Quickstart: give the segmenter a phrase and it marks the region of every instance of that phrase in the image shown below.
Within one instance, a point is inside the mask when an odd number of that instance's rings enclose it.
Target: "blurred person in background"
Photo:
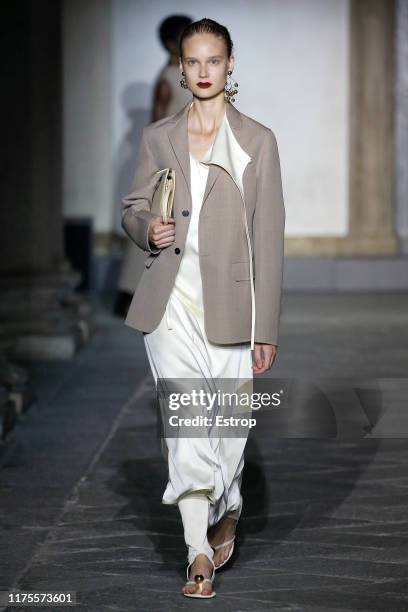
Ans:
[[[153,96],[153,102],[152,121],[155,121],[178,112],[192,97],[190,90],[180,87],[181,73],[179,63],[179,39],[181,32],[193,21],[188,17],[179,15],[175,15],[165,19],[160,25],[159,30],[159,34],[160,40],[163,46],[169,54],[169,58],[167,63],[160,72],[155,85]]]
[[[153,122],[173,114],[180,110],[192,97],[190,90],[180,87],[181,72],[179,65],[179,39],[181,32],[193,21],[190,17],[183,15],[173,15],[164,19],[160,24],[158,31],[159,38],[168,55],[167,62],[156,79],[153,91],[151,117],[150,121]],[[117,316],[125,317],[131,301],[140,275],[137,264],[137,248],[130,239],[127,243],[118,283],[118,291],[114,311]]]

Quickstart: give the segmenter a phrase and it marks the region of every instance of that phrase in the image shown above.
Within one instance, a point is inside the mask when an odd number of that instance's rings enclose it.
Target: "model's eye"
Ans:
[[[189,60],[187,61],[188,65],[192,65],[194,62],[195,64],[195,60]]]
[[[210,61],[214,64],[218,64],[219,62],[219,60],[215,59]]]

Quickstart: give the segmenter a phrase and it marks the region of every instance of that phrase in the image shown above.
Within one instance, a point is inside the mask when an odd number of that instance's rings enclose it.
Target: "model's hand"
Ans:
[[[164,248],[169,246],[174,243],[175,239],[175,222],[174,218],[169,218],[167,224],[164,224],[162,216],[158,216],[151,221],[149,225],[148,238],[150,243],[156,248]]]
[[[253,362],[253,369],[254,373],[259,374],[264,372],[271,367],[275,359],[277,353],[278,347],[277,345],[269,344],[255,343],[254,349]]]

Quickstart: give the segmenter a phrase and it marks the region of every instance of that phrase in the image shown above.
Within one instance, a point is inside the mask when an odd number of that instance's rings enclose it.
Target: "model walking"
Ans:
[[[236,84],[230,82],[234,64],[231,38],[225,27],[209,18],[188,25],[180,37],[180,67],[183,77],[181,85],[190,89],[193,97],[179,112],[144,128],[132,193],[123,199],[123,227],[141,250],[146,268],[137,287],[125,323],[142,331],[149,361],[156,385],[159,378],[176,379],[198,379],[203,388],[210,389],[215,378],[252,382],[253,372],[262,373],[271,367],[276,355],[280,311],[283,264],[283,242],[285,218],[278,149],[275,136],[269,128],[239,112],[233,104]],[[165,437],[164,451],[168,462],[168,482],[161,501],[166,504],[177,504],[181,514],[188,553],[187,581],[182,590],[186,596],[213,597],[214,571],[226,563],[233,551],[236,525],[242,510],[241,484],[246,438],[215,438]],[[177,177],[173,216],[167,225],[149,209],[156,184],[155,172],[164,167],[174,167]]]

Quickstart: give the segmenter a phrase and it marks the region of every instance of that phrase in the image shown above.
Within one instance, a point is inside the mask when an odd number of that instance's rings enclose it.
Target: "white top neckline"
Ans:
[[[189,150],[189,154],[190,156],[193,160],[194,161],[199,164],[202,164],[201,160],[197,160],[191,153]],[[204,158],[209,151],[212,149],[214,143],[212,143],[208,149],[207,149],[203,155]]]

